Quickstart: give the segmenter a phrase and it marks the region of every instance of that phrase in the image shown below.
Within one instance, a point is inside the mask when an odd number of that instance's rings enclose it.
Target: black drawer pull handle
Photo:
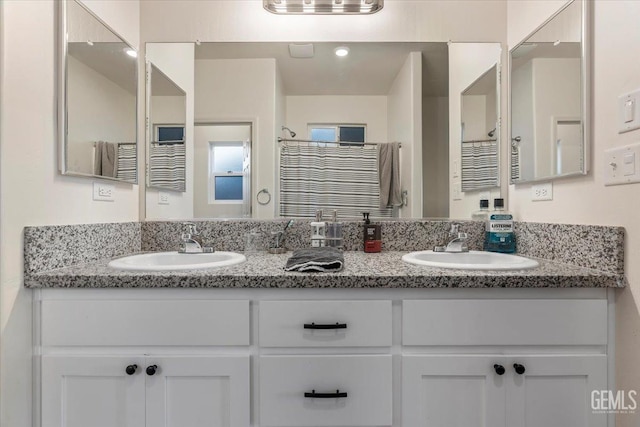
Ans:
[[[305,323],[304,325],[304,329],[320,329],[324,330],[333,329],[347,329],[347,324],[345,323],[340,323],[336,322],[335,324],[321,324],[309,323],[311,324]]]
[[[304,395],[305,398],[323,398],[327,399],[332,398],[346,398],[348,394],[346,393],[348,392],[341,392],[337,389],[335,393],[317,393],[313,389],[311,393],[305,392]]]

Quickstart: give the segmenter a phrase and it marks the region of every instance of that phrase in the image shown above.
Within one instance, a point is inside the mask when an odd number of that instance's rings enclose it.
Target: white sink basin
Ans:
[[[241,263],[246,261],[246,257],[242,254],[231,252],[195,253],[188,254],[175,252],[159,252],[134,255],[112,260],[108,265],[113,268],[125,270],[144,271],[195,270],[228,266]]]
[[[436,252],[430,251],[420,251],[407,254],[402,257],[403,261],[412,264],[443,268],[456,269],[479,270],[517,270],[534,268],[539,265],[538,261],[515,255],[489,252],[473,251],[458,253]]]

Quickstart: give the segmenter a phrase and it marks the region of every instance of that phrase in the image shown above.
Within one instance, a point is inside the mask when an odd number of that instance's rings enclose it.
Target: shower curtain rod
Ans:
[[[310,143],[333,144],[337,144],[357,146],[358,145],[379,145],[386,144],[388,143],[366,142],[362,143],[358,142],[340,141],[319,141],[315,140],[293,139],[285,139],[278,136],[278,142],[303,142]],[[401,148],[402,144],[400,143],[399,147]]]

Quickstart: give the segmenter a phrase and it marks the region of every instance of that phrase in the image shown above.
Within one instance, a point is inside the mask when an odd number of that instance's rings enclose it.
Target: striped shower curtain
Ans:
[[[370,212],[371,217],[391,217],[393,209],[380,209],[380,189],[378,171],[377,150],[375,146],[325,146],[290,144],[282,144],[280,154],[280,215],[286,217],[314,217],[317,209],[337,210],[340,218],[362,217],[362,212]]]
[[[498,147],[496,142],[462,142],[461,169],[462,176],[461,181],[461,189],[463,192],[498,186]]]
[[[149,186],[181,191],[185,191],[185,173],[186,157],[185,144],[163,144],[151,143],[149,162]]]
[[[117,151],[118,154],[117,159],[117,178],[123,180],[131,182],[136,182],[137,174],[136,166],[137,168],[137,145],[134,143],[119,143]]]

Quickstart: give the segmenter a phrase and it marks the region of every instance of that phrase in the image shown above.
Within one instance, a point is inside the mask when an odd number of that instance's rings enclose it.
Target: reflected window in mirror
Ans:
[[[347,143],[364,143],[366,140],[366,125],[344,124],[308,124],[309,134],[309,139],[312,141],[334,142]],[[351,144],[339,144],[342,145],[353,145]]]
[[[61,173],[71,175],[102,178],[137,183],[137,53],[133,48],[81,3],[72,0],[59,2],[61,20],[59,29],[60,49],[59,119],[60,167]]]
[[[587,24],[588,2],[574,0],[561,10],[511,51],[511,133],[512,155],[511,181],[515,183],[547,180],[560,177],[586,174],[588,162],[588,91]]]
[[[209,142],[209,149],[210,178],[209,183],[209,204],[226,203],[234,203],[239,204],[243,203],[243,183],[244,179],[243,172],[243,159],[244,155],[242,142]]]
[[[155,139],[159,144],[180,143],[185,143],[185,125],[167,124],[154,124],[154,133],[156,137]]]

